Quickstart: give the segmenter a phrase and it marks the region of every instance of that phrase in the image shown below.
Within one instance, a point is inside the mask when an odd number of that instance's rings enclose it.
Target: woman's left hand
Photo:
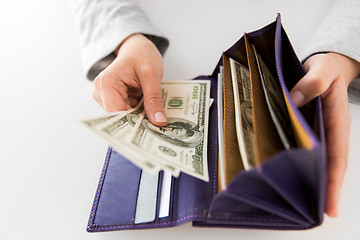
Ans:
[[[359,75],[360,71],[360,63],[350,58],[340,54],[334,53],[326,53],[324,54],[317,54],[312,56],[306,60],[304,67],[307,73],[294,87],[290,93],[295,104],[299,107],[304,105],[316,97],[321,96],[323,107],[324,122],[326,135],[327,153],[328,156],[326,210],[327,215],[331,217],[338,217],[338,206],[342,185],[347,167],[348,159],[349,140],[351,117],[349,109],[347,90],[348,86],[353,79]]]

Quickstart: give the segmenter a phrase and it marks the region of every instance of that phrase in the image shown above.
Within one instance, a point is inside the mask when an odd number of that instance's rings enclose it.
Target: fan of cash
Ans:
[[[113,149],[140,168],[151,173],[157,172],[161,170],[169,171],[175,177],[179,176],[180,171],[205,181],[209,180],[208,174],[207,157],[207,142],[209,110],[211,104],[210,93],[210,81],[206,80],[194,80],[190,81],[172,81],[162,82],[161,87],[162,98],[166,115],[169,123],[164,127],[159,127],[152,124],[148,119],[144,111],[143,100],[136,107],[126,111],[111,113],[101,116],[83,120],[83,123],[93,131],[106,140]]]

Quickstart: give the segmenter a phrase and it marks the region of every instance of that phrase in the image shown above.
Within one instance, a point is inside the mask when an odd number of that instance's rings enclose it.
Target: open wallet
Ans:
[[[109,147],[92,208],[87,228],[89,232],[172,227],[192,220],[193,226],[295,230],[312,228],[322,223],[324,213],[326,181],[326,150],[321,101],[319,97],[299,109],[292,102],[289,92],[305,73],[295,53],[281,22],[280,13],[274,22],[256,31],[244,34],[233,46],[223,53],[212,75],[197,77],[211,81],[210,97],[215,100],[209,111],[208,142],[207,150],[209,177],[208,183],[181,172],[178,178],[166,176],[165,172],[160,171],[156,178],[149,177],[139,168]],[[251,93],[245,93],[249,96],[251,129],[252,133],[239,140],[236,127],[240,125],[245,129],[245,120],[239,120],[238,112],[246,111],[234,101],[234,81],[231,66],[233,61],[248,70]],[[154,181],[156,188],[150,189],[144,187]],[[265,75],[272,75],[272,81],[266,83],[269,77]],[[163,201],[167,202],[165,209],[161,205]],[[150,203],[142,200],[151,197]],[[163,184],[167,185],[166,197]],[[219,103],[223,108],[219,115]],[[247,149],[249,140],[252,150]],[[221,77],[222,84],[217,83]],[[250,159],[244,161],[244,156]]]

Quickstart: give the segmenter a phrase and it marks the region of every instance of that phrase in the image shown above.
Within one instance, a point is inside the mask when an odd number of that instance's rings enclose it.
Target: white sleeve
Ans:
[[[135,0],[68,0],[72,9],[75,20],[77,23],[81,48],[81,53],[84,71],[88,79],[92,80],[105,68],[114,60],[115,56],[114,50],[129,36],[135,33],[141,33],[147,36],[157,47],[163,55],[169,44],[168,40],[164,38],[158,29],[152,24],[143,11],[137,4]]]
[[[360,0],[336,0],[332,6],[330,11],[325,18],[316,33],[311,39],[303,55],[304,57],[308,57],[314,54],[324,52],[334,52],[342,54],[352,58],[360,62],[360,43],[359,45],[360,37]]]
[[[323,21],[318,30],[309,43],[303,55],[305,59],[317,53],[334,52],[347,56],[359,62],[360,62],[360,0],[336,0],[331,8],[331,10]],[[350,101],[356,103],[360,104],[360,79],[359,77],[350,84],[348,91]]]

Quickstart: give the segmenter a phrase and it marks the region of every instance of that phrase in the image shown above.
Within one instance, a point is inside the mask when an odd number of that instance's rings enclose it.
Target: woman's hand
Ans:
[[[95,78],[94,83],[93,98],[108,112],[127,110],[137,105],[143,94],[146,114],[151,122],[158,126],[164,126],[168,123],[164,112],[160,89],[160,83],[163,76],[163,62],[162,57],[154,44],[147,38],[140,34],[135,34],[130,36],[122,43],[117,51],[117,56],[114,61]]]
[[[331,217],[338,217],[338,203],[340,198],[341,188],[347,167],[351,116],[349,110],[347,90],[349,83],[360,74],[360,63],[343,55],[335,53],[326,53],[324,54],[316,54],[306,60],[304,67],[307,73],[290,92],[292,98],[296,105],[300,107],[304,105],[316,97],[321,96],[323,107],[324,120],[326,135],[326,139],[328,159],[328,170],[326,208],[327,215]]]

